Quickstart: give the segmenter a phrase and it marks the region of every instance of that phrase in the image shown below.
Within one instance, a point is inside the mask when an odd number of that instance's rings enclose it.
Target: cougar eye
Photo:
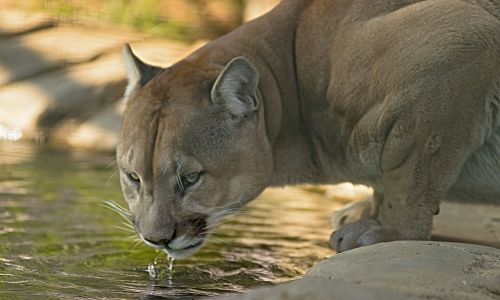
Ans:
[[[127,177],[131,182],[136,184],[140,184],[140,179],[138,175],[134,172],[129,172],[131,173],[127,173]]]
[[[182,184],[184,187],[188,187],[194,185],[199,179],[202,173],[203,172],[192,172],[181,178]]]

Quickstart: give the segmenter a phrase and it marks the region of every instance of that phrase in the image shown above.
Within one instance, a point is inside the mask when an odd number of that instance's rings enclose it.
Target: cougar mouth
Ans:
[[[119,214],[120,216],[124,218],[126,222],[124,224],[126,230],[136,232],[142,241],[147,245],[153,248],[165,251],[173,258],[180,258],[189,256],[197,252],[202,247],[210,232],[207,228],[207,221],[201,219],[196,221],[197,226],[199,230],[198,236],[191,238],[186,238],[185,234],[175,238],[167,243],[156,243],[145,239],[136,226],[135,221],[129,210],[115,202],[110,200],[103,202],[103,206],[104,206]]]
[[[178,259],[176,258],[181,258],[185,257],[190,256],[196,252],[201,248],[204,243],[205,239],[200,239],[192,244],[188,245],[183,248],[177,249],[172,248],[168,246],[163,250],[167,252],[169,256]]]
[[[171,241],[167,244],[158,244],[150,242],[146,239],[139,233],[140,236],[144,243],[149,246],[156,249],[162,250],[168,253],[168,255],[174,258],[180,258],[189,256],[193,254],[199,250],[203,244],[205,240],[204,238],[192,239],[185,238],[184,236],[179,237]]]
[[[193,244],[182,249],[179,250],[186,250],[198,247],[199,245],[200,247],[202,243],[203,245],[203,240],[199,240],[201,241],[196,242]]]

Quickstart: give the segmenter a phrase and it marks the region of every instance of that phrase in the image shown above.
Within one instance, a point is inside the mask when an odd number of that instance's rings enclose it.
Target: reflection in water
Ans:
[[[8,128],[0,125],[0,140],[8,141],[12,142],[20,140],[22,138],[23,134],[22,130],[18,129]]]
[[[168,257],[168,266],[167,268],[169,272],[172,272],[173,268],[174,258],[172,257]]]
[[[141,244],[136,245],[128,238],[132,233],[116,228],[122,221],[116,213],[101,206],[108,198],[124,205],[116,176],[110,180],[114,167],[112,156],[46,150],[14,143],[0,143],[0,298],[84,298],[165,299],[214,295],[244,290],[250,287],[286,281],[300,276],[319,259],[332,254],[327,244],[329,233],[329,215],[341,205],[313,193],[295,189],[276,189],[268,190],[231,221],[220,225],[214,236],[201,251],[193,257],[176,261],[171,272],[166,255]]]

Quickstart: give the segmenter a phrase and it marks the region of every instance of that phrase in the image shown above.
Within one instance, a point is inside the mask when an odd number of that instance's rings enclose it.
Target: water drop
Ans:
[[[168,268],[169,272],[172,272],[173,268],[173,266],[174,258],[170,256],[168,258]]]
[[[147,268],[147,271],[149,275],[149,277],[151,280],[155,280],[158,274],[157,273],[154,263],[150,263]]]

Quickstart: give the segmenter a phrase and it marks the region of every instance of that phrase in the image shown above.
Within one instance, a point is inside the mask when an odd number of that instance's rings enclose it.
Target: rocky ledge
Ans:
[[[150,63],[167,67],[198,45],[188,45],[165,40],[148,39],[135,33],[102,28],[91,28],[87,26],[58,23],[41,15],[32,15],[2,10],[0,14],[0,140],[34,140],[40,142],[54,142],[59,144],[95,150],[113,151],[117,141],[123,107],[121,99],[126,83],[125,72],[121,59],[121,50],[124,42],[130,42],[139,56]]]
[[[0,4],[0,140],[26,140],[101,151],[114,151],[119,135],[123,108],[122,97],[126,83],[125,71],[121,59],[121,50],[124,43],[129,42],[138,56],[148,63],[165,67],[169,66],[206,42],[201,40],[191,44],[181,43],[166,39],[156,39],[134,32],[119,30],[103,25],[61,22],[49,18],[45,15],[4,9],[4,4]],[[272,8],[279,0],[260,1],[248,0],[244,18],[251,19]]]
[[[469,244],[443,242],[399,241],[398,242],[384,243],[352,250],[333,256],[318,263],[301,279],[277,286],[252,290],[243,295],[232,295],[216,298],[222,300],[268,300],[337,299],[341,300],[348,299],[366,300],[381,299],[448,299],[452,300],[469,299],[500,299],[500,249]]]

